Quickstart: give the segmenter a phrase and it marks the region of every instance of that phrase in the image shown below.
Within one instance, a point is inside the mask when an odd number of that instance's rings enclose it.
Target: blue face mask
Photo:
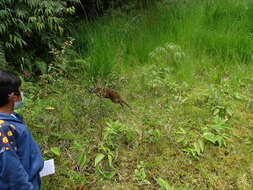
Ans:
[[[18,109],[21,108],[24,103],[24,97],[23,92],[20,93],[21,99],[21,101],[17,102],[14,103],[14,109]]]

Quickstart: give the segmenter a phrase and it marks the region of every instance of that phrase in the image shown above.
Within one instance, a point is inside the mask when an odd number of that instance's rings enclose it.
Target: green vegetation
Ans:
[[[84,17],[86,20],[91,19],[103,14],[106,10],[121,7],[122,10],[129,11],[138,8],[143,9],[152,4],[150,0],[133,0],[129,1],[119,0],[52,0],[22,0],[18,1],[10,0],[4,0],[0,2],[0,18],[1,22],[0,27],[0,55],[1,67],[6,67],[27,73],[31,73],[35,76],[39,74],[44,74],[49,73],[50,68],[49,63],[52,63],[54,57],[52,54],[56,48],[61,48],[66,40],[73,22]]]
[[[104,16],[91,23],[81,22],[71,32],[74,41],[70,38],[63,48],[55,49],[58,65],[65,65],[66,72],[60,73],[53,65],[50,72],[43,75],[37,83],[25,82],[23,88],[27,97],[25,106],[22,112],[35,138],[41,146],[45,159],[55,158],[57,174],[43,178],[43,190],[74,189],[124,189],[205,190],[249,190],[253,188],[252,175],[253,142],[252,119],[253,108],[252,91],[253,74],[252,57],[253,41],[252,37],[253,25],[253,4],[247,0],[167,1],[160,2],[151,8],[126,14],[116,9],[110,11]],[[117,90],[133,109],[123,108],[105,99],[101,99],[89,92],[91,86],[107,86]]]
[[[35,72],[39,72],[44,74],[47,70],[47,64],[44,62],[49,50],[50,50],[59,44],[60,37],[62,37],[65,29],[64,22],[67,15],[75,12],[74,6],[68,6],[66,1],[53,1],[45,0],[41,1],[35,0],[18,1],[10,0],[0,1],[0,18],[1,22],[0,27],[0,51],[2,55],[0,67],[19,67],[22,71]],[[78,1],[73,0],[73,3]],[[10,64],[7,64],[7,60]]]

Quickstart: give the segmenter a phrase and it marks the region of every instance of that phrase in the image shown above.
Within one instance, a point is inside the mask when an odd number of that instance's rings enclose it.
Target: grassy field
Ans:
[[[67,78],[44,75],[37,84],[25,82],[23,88],[27,97],[25,107],[21,111],[36,140],[40,145],[45,159],[55,158],[57,174],[43,178],[43,190],[107,189],[128,190],[136,189],[195,190],[253,190],[253,120],[252,116],[253,108],[252,90],[253,84],[252,56],[253,42],[252,38],[253,24],[253,5],[250,1],[224,0],[200,1],[182,1],[168,1],[159,4],[151,9],[129,15],[125,15],[115,10],[100,18],[94,23],[80,23],[72,33],[75,40],[74,47],[81,57],[73,61],[83,68],[74,72]],[[122,108],[118,105],[89,93],[89,89],[95,85],[112,88],[118,91],[131,108]]]

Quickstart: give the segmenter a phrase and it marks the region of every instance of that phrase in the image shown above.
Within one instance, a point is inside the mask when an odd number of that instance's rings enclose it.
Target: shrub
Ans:
[[[24,71],[25,70],[30,72],[35,71],[40,72],[40,66],[37,65],[35,61],[36,57],[41,59],[47,61],[49,50],[58,45],[59,43],[59,39],[64,33],[64,22],[66,18],[66,15],[75,13],[75,9],[71,4],[79,0],[72,0],[70,5],[70,0],[59,1],[61,0],[22,0],[18,1],[12,0],[5,0],[0,2],[0,41],[2,42],[0,45],[0,60],[2,65],[6,60],[10,63],[9,66],[14,66],[19,68]],[[7,64],[1,66],[6,66]]]

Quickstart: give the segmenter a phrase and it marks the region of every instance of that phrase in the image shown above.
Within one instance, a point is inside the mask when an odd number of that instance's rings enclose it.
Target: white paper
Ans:
[[[55,170],[54,159],[49,159],[51,160],[44,161],[44,166],[41,172],[40,173],[40,177],[42,177],[50,175],[55,173]]]

